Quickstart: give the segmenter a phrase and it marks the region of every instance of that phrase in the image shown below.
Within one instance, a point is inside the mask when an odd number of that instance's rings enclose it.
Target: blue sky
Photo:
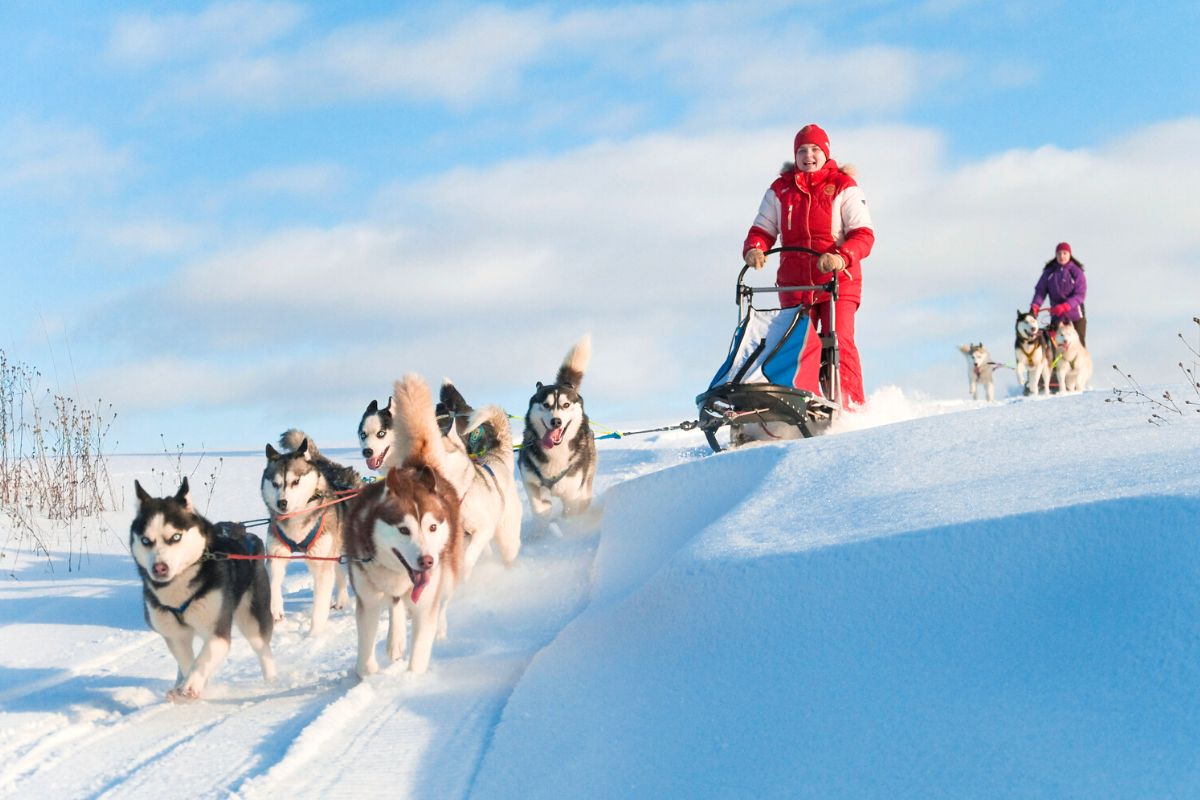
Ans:
[[[586,330],[595,336],[595,358],[584,388],[592,416],[604,422],[684,418],[723,355],[734,317],[729,298],[745,231],[798,126],[818,121],[830,132],[835,158],[858,165],[879,238],[868,265],[858,329],[868,392],[885,384],[945,397],[966,391],[956,343],[983,340],[999,361],[1011,360],[1012,310],[1028,303],[1038,267],[1065,238],[1089,268],[1089,341],[1101,365],[1116,361],[1146,379],[1174,378],[1174,337],[1200,309],[1193,189],[1200,178],[1200,61],[1194,48],[1200,17],[1196,4],[980,3],[928,3],[325,4],[237,2],[156,4],[10,3],[0,8],[0,235],[7,288],[0,348],[41,368],[50,387],[112,403],[121,412],[114,436],[121,450],[155,450],[162,436],[194,447],[253,448],[296,424],[328,444],[350,444],[361,409],[404,371],[456,379],[471,400],[521,412],[536,380],[549,380],[566,350]]]

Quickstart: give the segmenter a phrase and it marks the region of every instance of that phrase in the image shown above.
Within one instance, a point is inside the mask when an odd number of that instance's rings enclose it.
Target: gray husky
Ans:
[[[591,353],[591,338],[586,334],[567,354],[552,385],[537,384],[526,413],[523,442],[518,462],[533,514],[541,522],[550,516],[553,496],[561,500],[565,516],[584,512],[591,503],[597,458],[594,438],[579,390]]]
[[[284,617],[282,586],[289,558],[303,558],[313,578],[313,603],[310,635],[321,634],[327,621],[332,600],[334,608],[343,609],[349,604],[346,569],[336,562],[343,554],[342,540],[344,503],[338,502],[353,490],[361,488],[361,479],[355,470],[335,463],[324,457],[302,431],[291,429],[280,437],[281,452],[266,444],[267,464],[262,475],[261,493],[270,516],[267,539],[267,552],[271,557],[271,612],[277,622]],[[336,581],[337,597],[332,599]]]
[[[129,546],[142,581],[145,619],[150,627],[163,636],[178,665],[177,683],[167,696],[173,700],[196,700],[230,649],[231,628],[235,623],[259,657],[264,680],[273,681],[277,672],[269,643],[273,632],[267,573],[261,559],[229,560],[229,555],[262,556],[263,542],[236,523],[214,525],[194,510],[186,477],[176,495],[166,498],[153,498],[135,481],[138,510],[130,528]],[[194,656],[194,640],[198,635],[204,644],[198,657]]]

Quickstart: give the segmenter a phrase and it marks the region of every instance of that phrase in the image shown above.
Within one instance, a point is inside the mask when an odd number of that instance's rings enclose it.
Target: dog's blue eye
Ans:
[[[385,437],[385,431],[380,430],[376,435],[377,437],[381,439]]]
[[[143,546],[150,547],[152,544],[151,540],[147,537],[141,537],[141,542]]]
[[[182,538],[182,533],[176,533],[168,540],[172,543],[178,543]]]

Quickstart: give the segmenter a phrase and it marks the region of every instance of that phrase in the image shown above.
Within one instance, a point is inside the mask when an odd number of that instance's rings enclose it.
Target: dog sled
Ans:
[[[722,428],[729,428],[729,447],[735,447],[751,441],[808,438],[824,432],[840,412],[839,347],[834,325],[835,301],[830,303],[830,334],[819,337],[806,304],[787,308],[761,308],[755,305],[755,295],[777,295],[782,292],[827,291],[836,302],[838,294],[838,274],[833,272],[828,283],[810,286],[750,287],[745,281],[748,265],[738,274],[736,292],[739,317],[728,354],[705,392],[697,396],[698,424],[714,453],[724,449],[717,435]],[[766,254],[794,251],[820,255],[805,247],[776,247]]]

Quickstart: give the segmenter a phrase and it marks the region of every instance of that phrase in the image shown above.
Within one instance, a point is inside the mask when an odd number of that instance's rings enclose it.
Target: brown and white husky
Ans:
[[[461,498],[443,470],[446,454],[429,387],[422,378],[410,374],[395,384],[395,435],[407,454],[401,464],[388,470],[385,480],[370,485],[352,502],[345,541],[355,593],[358,636],[357,674],[363,678],[379,670],[374,647],[381,610],[389,609],[388,658],[396,662],[405,654],[406,620],[411,617],[413,630],[408,669],[416,674],[428,670],[434,638],[446,637],[446,607],[463,574],[464,536],[459,514]]]

